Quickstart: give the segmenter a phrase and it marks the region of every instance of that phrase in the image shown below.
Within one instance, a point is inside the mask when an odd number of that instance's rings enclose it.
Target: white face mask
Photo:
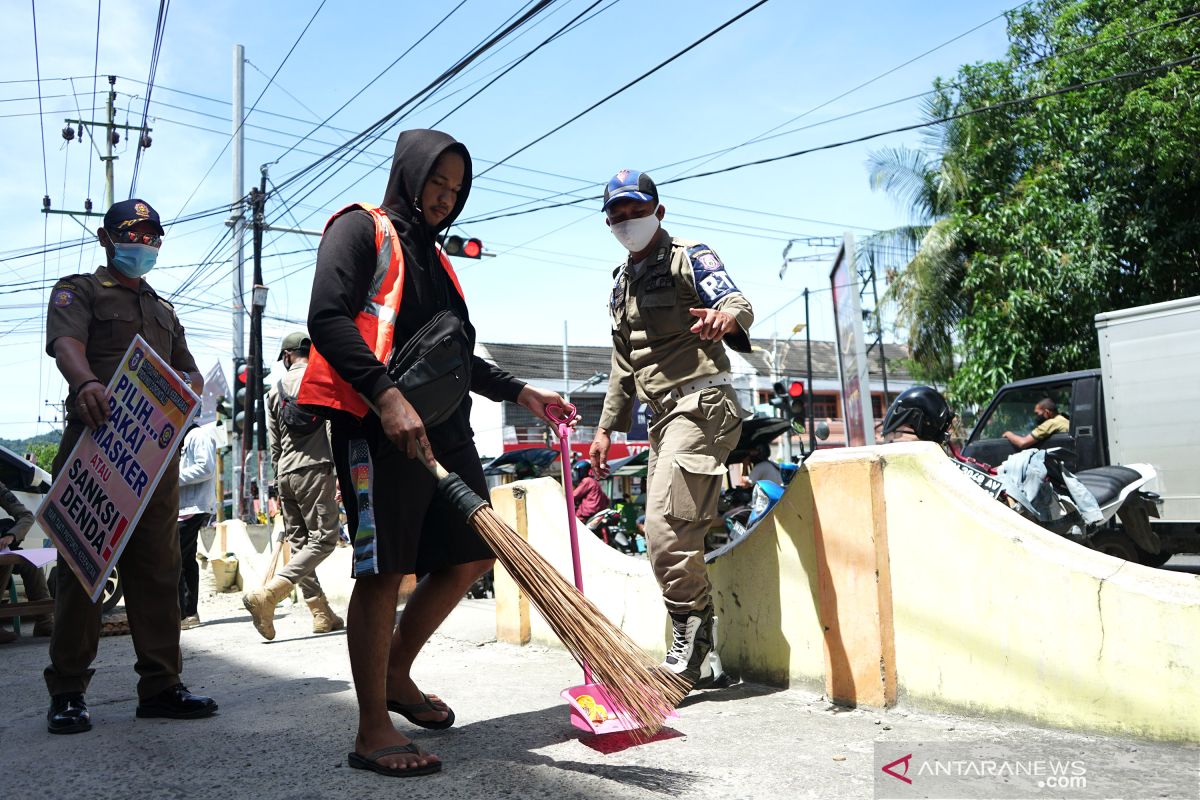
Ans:
[[[655,212],[647,216],[628,220],[610,225],[610,229],[612,233],[625,249],[632,253],[639,252],[647,247],[653,239],[659,228],[659,220]]]

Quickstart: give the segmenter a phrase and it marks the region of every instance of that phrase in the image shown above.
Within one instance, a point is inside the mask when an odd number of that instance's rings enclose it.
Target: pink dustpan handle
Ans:
[[[578,539],[577,524],[574,507],[570,443],[571,422],[578,418],[577,408],[569,403],[564,406],[549,404],[545,407],[546,416],[556,424],[559,447],[571,548],[573,572],[575,586],[580,593],[584,592]],[[585,661],[583,665],[585,683],[593,683],[590,668]]]

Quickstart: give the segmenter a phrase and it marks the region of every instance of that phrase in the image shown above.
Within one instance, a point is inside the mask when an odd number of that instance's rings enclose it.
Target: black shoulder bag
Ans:
[[[421,418],[426,428],[432,428],[443,422],[453,414],[467,394],[470,386],[470,344],[461,319],[452,311],[448,309],[440,312],[414,334],[404,347],[394,353],[388,365],[388,375]]]

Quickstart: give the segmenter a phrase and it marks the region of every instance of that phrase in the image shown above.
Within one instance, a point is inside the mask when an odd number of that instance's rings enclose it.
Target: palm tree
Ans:
[[[884,298],[896,305],[896,324],[907,331],[910,356],[925,378],[944,383],[953,371],[954,329],[967,309],[961,287],[966,271],[966,254],[953,208],[965,185],[964,173],[956,167],[953,156],[957,142],[965,133],[963,127],[950,120],[924,129],[922,148],[894,147],[871,152],[867,163],[872,189],[884,191],[912,213],[913,223],[878,232],[861,240],[858,256],[873,268],[902,261],[905,265],[899,270],[887,270],[890,284]],[[925,99],[922,113],[927,121],[943,120],[951,113],[952,99],[944,87],[936,85],[934,93]]]

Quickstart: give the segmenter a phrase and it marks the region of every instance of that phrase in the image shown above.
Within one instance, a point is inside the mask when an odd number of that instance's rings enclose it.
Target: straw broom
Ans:
[[[430,468],[439,479],[438,490],[459,509],[538,609],[557,636],[580,665],[588,664],[596,682],[604,685],[609,693],[639,726],[633,735],[647,737],[661,729],[664,720],[692,688],[685,679],[660,667],[627,635],[606,617],[527,542],[498,517],[488,504],[476,494],[457,476],[435,462]]]

